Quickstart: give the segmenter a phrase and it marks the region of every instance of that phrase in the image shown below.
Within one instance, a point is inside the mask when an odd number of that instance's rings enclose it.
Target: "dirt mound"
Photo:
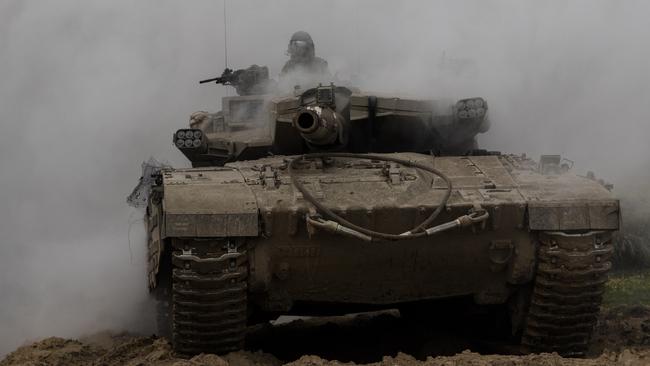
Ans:
[[[10,354],[0,362],[0,366],[122,366],[142,366],[146,365],[165,366],[242,366],[281,365],[282,363],[271,355],[261,353],[241,352],[235,352],[221,357],[214,355],[199,355],[189,359],[185,359],[175,356],[168,341],[163,338],[134,336],[125,334],[118,334],[102,333],[78,340],[68,340],[56,337],[48,338],[30,345],[22,347]]]
[[[101,333],[75,340],[71,340],[53,337],[19,348],[0,362],[0,366],[42,366],[120,365],[135,366],[145,365],[164,366],[252,366],[262,365],[324,366],[364,364],[382,366],[409,366],[413,365],[442,366],[467,365],[477,366],[500,365],[516,366],[535,365],[554,365],[579,366],[616,365],[635,366],[650,365],[650,308],[643,306],[623,306],[604,310],[595,333],[590,357],[585,359],[565,359],[556,354],[510,355],[482,355],[469,349],[447,357],[434,352],[435,357],[419,354],[417,358],[395,350],[409,349],[414,337],[406,338],[400,332],[400,327],[409,327],[387,313],[376,316],[343,317],[336,325],[332,319],[302,320],[259,330],[254,337],[255,349],[270,350],[253,352],[245,351],[232,353],[222,356],[204,354],[188,359],[181,358],[174,354],[168,341],[163,338],[138,336],[126,334]],[[385,334],[380,344],[375,344],[375,353],[363,353],[368,345],[362,342],[350,346],[351,338],[342,343],[333,340],[345,333],[353,332],[355,338],[364,337],[377,340],[376,335],[382,333],[396,333],[394,339]],[[296,348],[293,353],[264,346],[264,339],[270,344],[284,337],[283,328],[295,337],[303,337],[314,342],[324,341],[326,344],[292,343],[289,337],[288,348]],[[328,356],[337,355],[331,349],[351,347],[338,354],[345,362],[327,360]],[[433,335],[433,341],[444,347],[445,338]],[[359,347],[359,354],[349,354],[354,347]],[[328,338],[312,338],[315,334],[325,334]],[[452,337],[451,343],[459,343]]]
[[[59,366],[81,366],[89,364],[98,357],[100,350],[90,345],[74,340],[68,340],[55,337],[51,337],[31,345],[22,347],[9,355],[0,363],[1,366],[10,365],[37,366],[46,365]]]
[[[636,366],[648,365],[650,361],[650,353],[640,354],[627,351],[621,354],[607,354],[595,359],[569,359],[563,358],[556,354],[539,354],[523,356],[482,355],[468,351],[454,356],[429,357],[424,361],[419,361],[411,356],[401,353],[394,357],[385,357],[379,362],[368,364],[374,366],[490,366],[611,366],[615,365]],[[287,364],[289,366],[330,366],[349,365],[333,361],[326,361],[314,356],[304,356],[298,360]]]
[[[595,330],[590,354],[594,355],[604,352],[610,351],[617,352],[624,352],[626,349],[650,351],[650,307],[637,305],[639,306],[617,306],[602,312],[599,322]],[[650,365],[650,360],[648,360],[648,365]]]

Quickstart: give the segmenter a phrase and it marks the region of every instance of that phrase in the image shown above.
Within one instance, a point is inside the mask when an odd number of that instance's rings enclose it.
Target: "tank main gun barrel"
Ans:
[[[324,106],[307,106],[300,109],[294,116],[293,121],[293,125],[299,132],[303,139],[307,141],[309,144],[321,147],[327,147],[344,145],[345,124],[344,119],[340,114],[328,107]]]

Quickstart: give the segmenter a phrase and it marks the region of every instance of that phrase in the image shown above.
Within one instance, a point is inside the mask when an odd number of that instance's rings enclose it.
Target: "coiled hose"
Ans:
[[[335,222],[333,226],[308,216],[308,222],[317,227],[357,237],[369,241],[373,239],[394,240],[403,240],[419,238],[437,233],[458,226],[467,226],[473,223],[484,221],[488,216],[486,211],[479,213],[462,216],[457,219],[433,228],[427,229],[439,215],[446,205],[452,192],[452,183],[446,175],[437,169],[415,162],[389,156],[366,154],[340,153],[313,153],[300,156],[292,160],[288,165],[288,172],[294,185],[302,194],[305,200],[314,205],[319,213]],[[402,234],[392,234],[368,229],[354,224],[341,217],[319,202],[304,186],[299,180],[294,171],[298,162],[318,158],[344,158],[365,159],[398,163],[405,166],[427,171],[441,178],[446,183],[446,190],[442,201],[432,214],[416,227]],[[355,235],[355,231],[364,235]]]

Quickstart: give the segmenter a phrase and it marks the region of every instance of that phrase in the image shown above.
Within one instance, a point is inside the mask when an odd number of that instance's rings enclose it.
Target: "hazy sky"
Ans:
[[[171,144],[171,132],[186,125],[191,111],[220,109],[219,97],[232,92],[221,86],[198,85],[198,80],[218,75],[224,67],[223,3],[219,1],[2,1],[0,5],[0,234],[0,355],[28,339],[51,335],[72,336],[107,328],[151,331],[151,318],[147,316],[143,234],[140,223],[132,225],[130,249],[127,238],[129,223],[142,215],[126,206],[125,198],[139,178],[141,161],[153,156],[179,165],[187,164]],[[650,172],[650,131],[648,113],[650,98],[650,3],[643,1],[316,1],[236,1],[228,1],[228,66],[238,68],[255,63],[267,65],[275,76],[286,59],[287,40],[296,29],[310,32],[316,44],[316,53],[329,61],[330,69],[343,77],[355,75],[367,89],[432,97],[484,96],[490,104],[492,130],[479,139],[484,148],[520,153],[559,153],[575,161],[579,172],[590,170],[622,187],[645,185]],[[473,60],[473,71],[464,75],[452,75],[440,65],[443,53],[448,58]]]

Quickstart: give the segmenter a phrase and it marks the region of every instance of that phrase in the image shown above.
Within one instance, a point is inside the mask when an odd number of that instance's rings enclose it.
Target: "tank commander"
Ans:
[[[273,93],[279,91],[292,91],[296,85],[304,87],[315,86],[319,83],[326,83],[330,81],[331,76],[329,72],[327,62],[322,58],[315,56],[315,47],[311,37],[307,32],[299,31],[293,34],[289,42],[287,54],[291,57],[285,64],[280,73],[279,83],[269,77],[268,67],[264,66],[253,65],[244,69],[233,70],[226,68],[221,76],[201,81],[200,83],[214,82],[225,85],[230,85],[236,88],[238,95],[249,95]]]
[[[280,77],[284,77],[288,74],[295,72],[299,72],[322,76],[329,76],[329,73],[327,61],[319,57],[315,56],[315,48],[314,43],[310,35],[306,32],[302,31],[298,31],[293,34],[289,42],[287,53],[290,57],[281,70]]]

